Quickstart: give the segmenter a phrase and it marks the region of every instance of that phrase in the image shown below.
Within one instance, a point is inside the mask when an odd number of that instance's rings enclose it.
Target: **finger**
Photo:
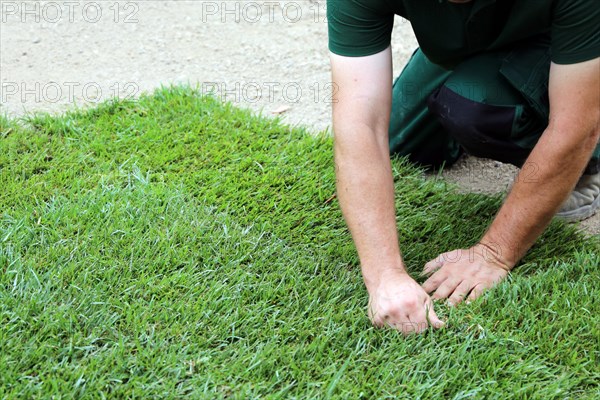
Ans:
[[[374,325],[376,321],[376,326],[381,328],[385,327],[390,328],[401,331],[403,328],[403,324],[410,322],[407,313],[395,313],[392,315],[388,314],[384,315],[379,313],[379,318],[375,318]]]
[[[489,288],[488,285],[482,284],[477,284],[471,291],[466,301],[468,303],[474,300],[482,295],[485,290]]]
[[[380,319],[370,318],[372,319],[370,319],[373,326],[377,328],[383,328],[385,325],[384,321]]]
[[[398,331],[404,335],[409,335],[418,331],[418,327],[416,323],[411,322],[411,320],[408,315],[404,314],[401,318],[398,318],[394,320],[387,321],[387,326],[394,329]]]
[[[418,323],[409,321],[408,321],[401,323],[399,328],[396,328],[404,335],[408,335],[420,333],[422,330],[419,325]]]
[[[443,257],[439,256],[437,258],[426,263],[423,270],[421,274],[421,276],[426,276],[430,275],[443,266]]]
[[[368,316],[373,326],[377,328],[381,328],[385,327],[387,323],[386,318],[386,316],[382,315],[382,314],[375,311],[374,307],[370,304],[368,306]]]
[[[426,317],[425,308],[423,304],[417,305],[409,310],[406,310],[404,315],[402,319],[396,319],[394,328],[401,332],[403,335],[407,335],[419,333],[428,328]]]
[[[422,288],[423,288],[425,292],[430,293],[434,292],[446,279],[447,274],[444,269],[440,269],[432,275],[422,284]]]
[[[426,311],[425,307],[424,307],[411,315],[407,316],[407,321],[403,325],[402,330],[404,335],[421,333],[428,329],[428,323],[426,317]]]
[[[434,329],[438,329],[444,326],[445,324],[437,315],[435,312],[433,304],[430,300],[425,304],[426,310],[427,320],[430,326],[432,326]]]
[[[431,297],[434,300],[444,299],[448,297],[458,287],[461,282],[460,280],[453,278],[449,278],[440,284],[436,290]]]
[[[402,317],[405,319],[400,318],[397,314],[383,314],[381,312],[377,318],[375,318],[376,324],[374,323],[375,326],[379,328],[383,328],[388,327],[395,328],[395,327],[398,322],[398,321],[402,321],[407,320],[406,317]]]
[[[473,287],[472,283],[468,281],[463,281],[455,288],[453,292],[448,299],[449,306],[454,306],[462,302],[467,296]]]

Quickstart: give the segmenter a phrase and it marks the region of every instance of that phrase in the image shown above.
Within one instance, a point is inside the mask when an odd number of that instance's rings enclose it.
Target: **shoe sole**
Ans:
[[[595,214],[600,206],[600,196],[597,196],[591,204],[583,206],[579,208],[572,210],[564,212],[560,212],[556,214],[556,217],[561,219],[567,222],[578,222],[589,218]]]

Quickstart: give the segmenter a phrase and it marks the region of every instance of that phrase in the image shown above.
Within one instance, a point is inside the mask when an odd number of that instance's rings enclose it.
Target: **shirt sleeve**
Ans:
[[[373,55],[384,50],[390,45],[395,13],[390,10],[386,0],[327,0],[327,10],[329,41],[329,48],[331,52],[340,55],[353,57]]]
[[[553,21],[551,30],[552,34],[552,61],[558,64],[572,64],[587,61],[595,58],[600,57],[600,3],[596,0],[556,0],[553,12]]]

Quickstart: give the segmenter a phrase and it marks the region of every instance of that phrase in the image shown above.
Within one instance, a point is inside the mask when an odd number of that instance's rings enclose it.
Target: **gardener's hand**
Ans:
[[[437,329],[443,326],[443,322],[438,318],[434,311],[432,301],[422,287],[405,272],[396,271],[386,274],[375,286],[369,290],[369,317],[374,325],[378,327],[388,326],[398,330],[404,334],[419,333],[431,326]]]
[[[433,293],[432,300],[448,298],[449,305],[456,305],[466,298],[468,302],[480,296],[484,290],[492,287],[506,277],[513,266],[501,257],[498,251],[492,247],[481,244],[477,245],[469,249],[462,249],[444,253],[426,264],[423,273],[430,276],[423,285],[423,289],[428,293]]]

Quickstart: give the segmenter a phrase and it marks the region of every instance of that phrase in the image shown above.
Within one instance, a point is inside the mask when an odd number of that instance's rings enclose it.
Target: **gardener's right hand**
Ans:
[[[369,303],[368,310],[369,318],[375,327],[384,327],[388,326],[398,330],[404,334],[419,333],[427,330],[429,326],[437,329],[443,326],[443,322],[436,316],[431,298],[416,281],[403,271],[394,271],[379,277],[378,281],[369,287]]]

